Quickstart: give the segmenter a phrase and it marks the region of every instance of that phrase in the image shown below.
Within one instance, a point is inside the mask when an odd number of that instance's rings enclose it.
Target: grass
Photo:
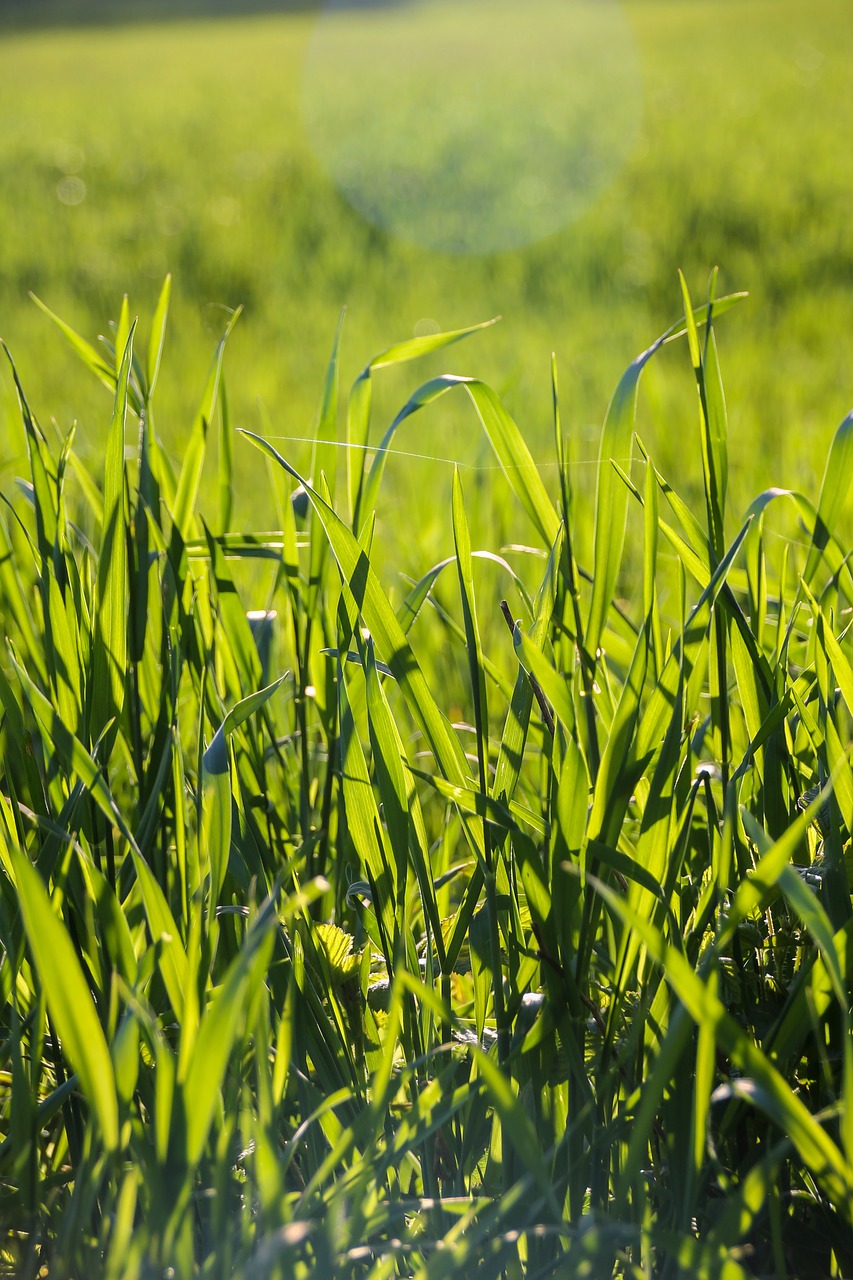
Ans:
[[[701,292],[709,263],[721,263],[726,288],[748,288],[752,301],[724,335],[733,435],[754,445],[740,453],[730,481],[735,510],[772,482],[814,489],[836,423],[849,407],[847,334],[852,270],[849,219],[851,110],[847,84],[853,38],[845,0],[664,3],[630,0],[619,8],[636,56],[642,91],[639,131],[622,166],[587,209],[537,243],[485,254],[450,254],[409,243],[354,212],[329,177],[300,106],[306,65],[319,26],[315,13],[75,29],[5,31],[0,50],[0,332],[16,351],[43,420],[80,421],[78,448],[91,460],[103,448],[110,401],[48,337],[27,295],[31,290],[93,341],[125,288],[135,309],[150,313],[166,271],[177,280],[169,361],[182,373],[163,388],[159,423],[171,450],[180,454],[212,343],[223,325],[222,305],[246,308],[230,348],[241,372],[230,399],[234,423],[289,438],[284,446],[307,470],[313,421],[331,333],[342,302],[349,308],[340,375],[351,386],[367,354],[423,331],[453,329],[503,313],[502,329],[481,346],[476,368],[504,397],[540,462],[549,462],[548,352],[558,350],[577,492],[591,500],[603,388],[614,385],[640,333],[660,332],[669,321],[676,267]],[[676,474],[691,498],[701,495],[702,475],[679,451],[687,399],[683,364],[668,354],[650,369],[642,431],[667,474]],[[418,504],[420,525],[436,558],[451,551],[445,517],[425,510],[422,495],[439,485],[449,494],[451,470],[411,459],[392,462],[394,480],[379,514],[383,545],[397,566],[416,571],[407,541],[396,538],[399,512]],[[403,451],[452,458],[467,468],[469,499],[491,479],[479,438],[461,410],[435,426],[427,443],[400,438]],[[542,106],[499,45],[484,51],[522,95],[519,112],[535,126]],[[376,387],[378,417],[389,423],[407,395],[406,379],[391,369]],[[15,453],[24,451],[11,380],[3,373],[0,427]],[[553,113],[570,107],[541,56],[542,36],[527,55]],[[249,518],[252,466],[238,452],[237,512]],[[470,516],[483,541],[497,545],[502,536],[485,501]],[[328,54],[317,73],[340,70]],[[414,28],[408,45],[420,48],[424,32]],[[476,47],[477,30],[464,32],[467,47]],[[545,478],[556,497],[554,469]]]
[[[392,605],[376,551],[383,460],[369,395],[381,361],[345,395],[339,388],[339,329],[323,388],[308,485],[273,438],[233,430],[221,379],[224,332],[179,466],[158,438],[159,400],[176,371],[161,363],[170,284],[144,333],[124,305],[104,354],[68,333],[85,366],[113,388],[114,409],[97,475],[79,457],[73,432],[42,431],[18,383],[29,478],[4,494],[0,595],[7,645],[0,671],[3,775],[0,790],[0,1210],[3,1269],[16,1276],[441,1277],[662,1276],[844,1276],[853,1268],[853,1041],[851,1037],[849,836],[853,828],[853,776],[846,747],[853,703],[849,562],[836,532],[851,478],[850,418],[836,430],[815,495],[755,494],[745,519],[731,512],[727,486],[741,443],[729,437],[715,333],[736,319],[712,278],[707,301],[695,309],[684,286],[684,319],[624,372],[603,425],[593,511],[575,495],[555,364],[552,379],[556,502],[502,398],[482,380],[415,375],[464,334],[438,334],[387,351],[413,389],[404,418],[433,423],[462,398],[514,496],[501,516],[519,552],[497,556],[472,538],[468,478],[457,469],[443,511],[454,549]],[[630,475],[619,462],[637,430],[637,384],[666,352],[690,367],[703,498],[687,504],[643,447]],[[243,454],[276,510],[275,533],[234,522],[236,458]],[[215,515],[200,516],[205,453],[219,439]],[[795,506],[801,537],[785,537],[779,502]],[[339,442],[369,445],[336,475]],[[639,514],[640,547],[625,538]],[[630,604],[613,595],[628,575]]]

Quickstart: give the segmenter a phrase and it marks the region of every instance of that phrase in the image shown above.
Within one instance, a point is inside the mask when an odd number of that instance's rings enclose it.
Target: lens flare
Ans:
[[[642,88],[637,55],[627,18],[615,0],[401,0],[332,0],[319,15],[306,52],[301,100],[304,127],[319,159],[352,206],[368,220],[404,240],[451,253],[479,254],[521,247],[552,234],[576,220],[617,176],[636,140],[642,108]]]

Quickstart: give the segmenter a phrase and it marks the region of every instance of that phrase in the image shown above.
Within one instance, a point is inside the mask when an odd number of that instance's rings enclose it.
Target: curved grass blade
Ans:
[[[593,590],[584,644],[590,657],[594,657],[600,645],[609,608],[614,594],[623,552],[628,504],[628,491],[618,484],[610,460],[618,462],[630,458],[639,380],[645,366],[662,346],[686,333],[695,333],[694,325],[707,322],[712,308],[704,306],[691,311],[689,321],[678,322],[635,359],[622,376],[607,411],[600,446],[595,511]],[[720,315],[745,294],[737,294],[721,299],[713,305],[713,314]]]
[[[426,335],[393,345],[371,360],[361,372],[353,385],[348,402],[347,423],[349,500],[353,518],[352,527],[357,533],[361,523],[361,513],[365,506],[362,496],[372,401],[372,375],[376,370],[407,362],[436,352],[496,323],[500,316],[484,322],[458,330]]]
[[[559,517],[548,495],[533,459],[521,433],[496,394],[488,385],[476,379],[447,374],[429,380],[413,394],[388,428],[374,458],[364,489],[362,509],[370,511],[374,508],[390,444],[400,425],[410,416],[455,388],[461,387],[468,393],[500,465],[516,495],[533,522],[547,548],[553,544],[559,527]]]
[[[318,514],[343,578],[346,582],[384,660],[393,673],[405,697],[410,710],[447,778],[464,785],[468,778],[468,768],[460,745],[434,699],[415,656],[364,550],[325,500],[306,483],[306,491]],[[259,449],[275,460],[300,483],[305,484],[302,478],[267,441],[251,432],[242,431]]]
[[[803,577],[806,585],[811,585],[820,562],[838,524],[848,497],[853,479],[853,410],[842,422],[836,432],[828,455],[819,497],[815,527]]]
[[[53,321],[66,338],[76,353],[86,366],[111,392],[115,392],[117,383],[117,372],[100,354],[95,347],[77,333],[54,313],[32,291],[29,296],[39,309]]]

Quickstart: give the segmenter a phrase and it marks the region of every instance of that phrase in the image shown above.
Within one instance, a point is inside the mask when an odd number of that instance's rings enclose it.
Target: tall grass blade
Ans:
[[[446,719],[439,710],[416,659],[365,552],[328,503],[306,483],[306,491],[320,519],[343,578],[347,584],[382,657],[403,691],[412,714],[423,731],[429,745],[448,780],[464,784],[469,774],[461,748]],[[244,435],[269,456],[273,458],[300,483],[305,483],[299,475],[268,442],[251,432],[245,431]]]
[[[125,499],[125,427],[129,378],[136,321],[130,326],[118,374],[113,417],[107,440],[104,475],[104,500],[102,534],[98,565],[97,633],[94,641],[91,708],[89,720],[89,736],[93,742],[103,731],[108,720],[118,718],[123,710],[128,646],[128,576]]]
[[[147,391],[149,403],[153,395],[158,379],[165,339],[171,294],[172,276],[167,273],[155,309],[147,353],[146,368]]]
[[[14,853],[13,860],[17,888],[26,933],[52,1016],[55,1022],[69,1061],[79,1077],[83,1091],[97,1117],[105,1149],[109,1154],[117,1150],[119,1141],[118,1103],[114,1071],[105,1035],[73,945],[64,924],[55,914],[39,874],[23,853]]]
[[[192,525],[200,484],[206,448],[207,434],[216,406],[226,342],[241,313],[239,307],[231,316],[218,343],[203,397],[190,432],[175,496],[172,514],[174,523],[185,542],[192,537]]]
[[[817,507],[817,516],[809,552],[803,576],[806,585],[811,585],[821,560],[837,526],[848,497],[853,476],[853,410],[842,422],[836,432],[828,455]]]

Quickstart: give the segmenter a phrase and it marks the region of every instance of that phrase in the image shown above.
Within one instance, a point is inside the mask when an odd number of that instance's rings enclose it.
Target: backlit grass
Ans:
[[[3,1269],[14,1276],[444,1277],[849,1275],[853,1261],[853,1040],[851,1036],[849,835],[853,827],[853,779],[847,750],[853,694],[848,622],[853,586],[838,523],[851,483],[850,417],[837,428],[815,493],[764,492],[728,516],[728,479],[741,443],[730,438],[714,333],[736,321],[712,276],[708,300],[677,324],[622,375],[604,421],[592,509],[575,495],[555,367],[552,382],[556,502],[502,398],[482,380],[419,376],[413,359],[468,361],[493,335],[442,334],[388,350],[347,393],[340,386],[336,341],[325,379],[307,483],[274,439],[234,430],[221,388],[224,330],[181,459],[158,440],[159,398],[174,372],[161,357],[170,290],[141,328],[123,307],[105,355],[70,335],[89,371],[112,387],[114,410],[97,472],[82,464],[73,437],[42,430],[18,384],[28,465],[0,520],[0,608],[7,640],[0,668],[0,1213]],[[374,513],[387,472],[369,394],[392,362],[412,389],[398,427],[439,422],[460,401],[512,493],[501,517],[519,550],[502,556],[471,537],[468,478],[457,469],[440,501],[453,550],[446,562],[422,561],[406,595],[389,599]],[[671,348],[694,374],[687,406],[704,495],[692,505],[635,435],[640,376]],[[272,530],[234,521],[236,456],[276,510]],[[206,453],[220,439],[209,519],[199,511]],[[338,470],[338,444],[367,444]],[[799,536],[786,536],[785,505],[797,512]],[[643,460],[628,473],[618,460],[635,447]],[[412,512],[398,537],[419,541]]]

